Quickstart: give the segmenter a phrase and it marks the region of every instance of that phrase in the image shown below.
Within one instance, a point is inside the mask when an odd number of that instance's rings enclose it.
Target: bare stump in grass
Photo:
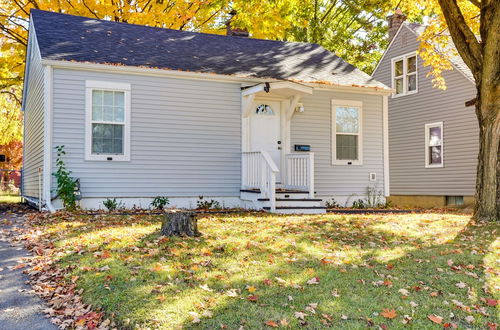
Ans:
[[[192,237],[201,236],[201,234],[198,230],[197,225],[197,220],[196,216],[194,212],[186,211],[172,210],[165,213],[163,223],[162,222],[161,234],[167,236],[188,236]]]

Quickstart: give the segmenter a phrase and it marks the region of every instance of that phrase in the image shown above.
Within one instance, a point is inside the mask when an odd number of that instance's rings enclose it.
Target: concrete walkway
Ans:
[[[27,329],[34,330],[48,330],[57,329],[43,313],[41,310],[47,307],[42,300],[33,294],[27,293],[32,289],[24,282],[28,280],[28,276],[22,273],[23,269],[10,270],[9,267],[15,266],[19,264],[17,261],[29,254],[21,244],[12,246],[9,242],[10,235],[15,235],[15,229],[12,233],[11,230],[22,226],[23,220],[22,214],[15,214],[8,211],[5,206],[0,205],[0,329],[17,330],[23,330]]]

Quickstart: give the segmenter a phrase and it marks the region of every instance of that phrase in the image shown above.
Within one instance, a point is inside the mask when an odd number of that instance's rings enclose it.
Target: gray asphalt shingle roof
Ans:
[[[48,60],[72,61],[154,68],[238,76],[239,77],[253,77],[348,86],[362,86],[386,89],[389,88],[317,44],[275,41],[183,31],[107,21],[37,10],[32,10],[31,14],[42,58]]]

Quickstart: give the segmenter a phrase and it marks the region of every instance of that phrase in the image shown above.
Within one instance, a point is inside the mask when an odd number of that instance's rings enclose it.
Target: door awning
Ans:
[[[308,86],[291,82],[284,81],[280,82],[262,83],[257,85],[246,87],[242,87],[242,96],[251,96],[249,95],[261,96],[265,95],[280,96],[284,98],[288,98],[296,96],[300,96],[310,94],[313,92],[313,88]]]

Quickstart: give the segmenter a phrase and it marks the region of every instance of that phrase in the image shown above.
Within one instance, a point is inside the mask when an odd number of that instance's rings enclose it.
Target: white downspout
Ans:
[[[384,166],[383,170],[384,178],[384,194],[385,198],[390,196],[390,182],[389,177],[390,179],[389,166],[389,117],[388,110],[389,112],[388,105],[388,95],[382,95],[383,109],[383,160]]]
[[[53,85],[52,72],[52,68],[49,64],[44,67],[44,147],[43,170],[43,194],[47,210],[52,213],[56,211],[51,202],[52,161],[52,110]]]

